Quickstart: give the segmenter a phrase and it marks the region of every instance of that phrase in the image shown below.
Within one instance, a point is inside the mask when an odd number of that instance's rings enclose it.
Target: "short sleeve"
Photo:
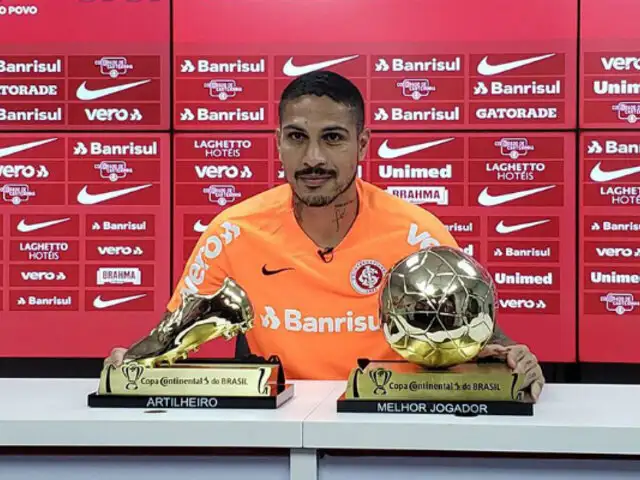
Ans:
[[[231,275],[231,271],[228,251],[233,243],[237,243],[241,233],[240,227],[232,221],[226,220],[221,216],[215,217],[200,237],[185,265],[183,272],[167,305],[168,311],[174,311],[180,304],[183,293],[211,294],[218,290],[225,278]]]

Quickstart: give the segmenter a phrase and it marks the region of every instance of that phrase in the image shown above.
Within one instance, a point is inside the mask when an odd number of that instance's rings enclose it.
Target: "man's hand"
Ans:
[[[124,357],[128,349],[126,348],[114,348],[111,353],[109,357],[103,361],[104,366],[111,365],[115,367],[119,367],[123,363]]]
[[[531,396],[534,402],[538,400],[545,382],[542,370],[535,355],[529,349],[526,345],[519,344],[515,345],[505,346],[494,344],[488,344],[477,357],[482,358],[491,357],[503,359],[515,373],[521,373],[525,375],[523,388],[529,387]]]

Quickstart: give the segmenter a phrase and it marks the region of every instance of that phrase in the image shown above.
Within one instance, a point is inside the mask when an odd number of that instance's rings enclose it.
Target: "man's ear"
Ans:
[[[360,135],[358,141],[358,157],[359,161],[363,160],[366,154],[370,141],[370,137],[371,133],[369,129],[365,128]]]
[[[278,151],[280,150],[281,140],[281,130],[279,126],[275,131],[276,143]]]

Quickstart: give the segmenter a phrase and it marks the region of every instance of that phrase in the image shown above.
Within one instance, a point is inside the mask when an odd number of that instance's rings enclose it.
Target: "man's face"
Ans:
[[[369,132],[365,130],[358,136],[354,112],[346,106],[336,102],[327,96],[319,97],[312,95],[306,95],[287,103],[282,116],[280,127],[277,132],[277,139],[280,157],[287,180],[297,197],[306,205],[319,207],[329,205],[341,194],[352,185],[356,175],[358,162],[363,159],[369,139]]]

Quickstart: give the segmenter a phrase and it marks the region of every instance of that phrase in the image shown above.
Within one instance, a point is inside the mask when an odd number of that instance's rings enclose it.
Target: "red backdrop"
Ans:
[[[329,68],[352,79],[365,95],[367,124],[373,131],[372,144],[360,176],[439,215],[466,250],[486,265],[494,276],[500,292],[499,319],[509,335],[529,344],[542,361],[640,361],[640,355],[626,346],[640,311],[637,266],[640,226],[637,214],[640,137],[631,131],[640,115],[640,44],[632,24],[639,7],[631,0],[581,0],[544,0],[522,4],[507,0],[455,3],[444,0],[326,0],[299,5],[293,0],[246,1],[88,0],[0,0],[0,250],[0,356],[57,357],[105,356],[112,346],[129,344],[155,326],[203,225],[225,207],[282,182],[273,135],[280,92],[293,77],[314,69]],[[229,355],[233,343],[211,342],[200,355]],[[612,341],[601,342],[604,328]]]

